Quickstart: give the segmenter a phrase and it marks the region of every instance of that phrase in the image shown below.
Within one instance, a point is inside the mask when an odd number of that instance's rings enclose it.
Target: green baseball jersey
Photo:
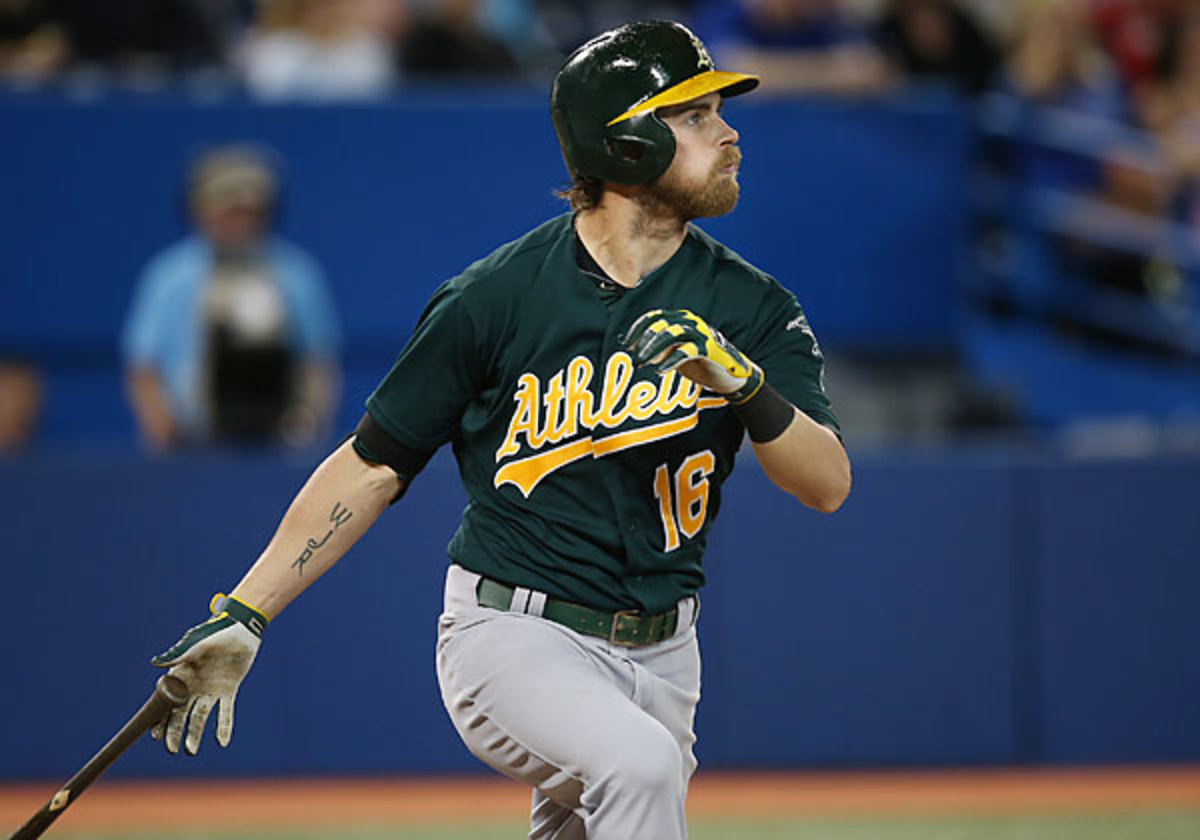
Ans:
[[[451,442],[469,501],[448,551],[453,561],[484,576],[598,608],[662,611],[703,585],[702,557],[708,531],[719,509],[721,486],[733,468],[745,430],[724,399],[674,372],[659,377],[647,366],[637,369],[619,341],[632,323],[647,310],[687,308],[706,320],[763,369],[767,382],[815,420],[837,430],[837,422],[823,389],[821,351],[792,292],[692,225],[679,251],[634,288],[623,291],[580,267],[572,216],[564,213],[479,261],[437,289],[389,374],[366,402],[370,418],[402,447],[424,453]]]

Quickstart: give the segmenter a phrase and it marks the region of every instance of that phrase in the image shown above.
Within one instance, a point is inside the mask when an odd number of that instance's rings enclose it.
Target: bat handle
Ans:
[[[138,711],[113,737],[110,741],[54,794],[48,802],[11,836],[8,840],[35,840],[133,743],[174,708],[183,704],[190,697],[186,682],[175,676],[166,673],[157,681],[154,692]]]

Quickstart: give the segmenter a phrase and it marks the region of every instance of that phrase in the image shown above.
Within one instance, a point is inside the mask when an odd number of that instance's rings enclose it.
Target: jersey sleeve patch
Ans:
[[[776,293],[769,296],[755,323],[760,325],[744,352],[763,368],[766,381],[813,420],[828,427],[840,436],[840,426],[824,387],[824,358],[817,339],[800,305],[793,294],[780,286],[776,286]]]

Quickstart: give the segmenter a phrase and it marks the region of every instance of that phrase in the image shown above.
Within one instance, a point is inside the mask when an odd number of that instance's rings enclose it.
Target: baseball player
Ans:
[[[195,753],[212,706],[218,704],[216,739],[230,742],[235,695],[270,620],[335,562],[389,505],[399,499],[437,448],[452,443],[469,501],[453,539],[437,642],[437,670],[445,707],[468,749],[496,770],[533,787],[530,838],[612,840],[685,838],[685,791],[695,767],[693,721],[700,685],[696,629],[706,536],[744,435],[771,481],[813,509],[833,512],[850,492],[850,470],[821,380],[822,356],[797,300],[784,287],[688,222],[731,211],[738,197],[739,136],[721,115],[724,100],[755,88],[756,77],[716,70],[700,40],[678,23],[630,22],[591,40],[569,57],[553,81],[550,113],[573,184],[567,193],[573,209],[502,247],[437,289],[389,374],[375,390],[353,435],[319,466],[295,499],[265,550],[231,594],[214,599],[213,615],[153,661],[189,682],[193,698],[154,730],[169,750]]]

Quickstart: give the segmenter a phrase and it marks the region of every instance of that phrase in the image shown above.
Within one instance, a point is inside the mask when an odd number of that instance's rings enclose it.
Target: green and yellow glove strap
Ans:
[[[257,638],[261,639],[263,633],[270,620],[264,613],[237,598],[218,593],[210,600],[210,610],[214,616],[219,618],[223,613],[247,627]]]
[[[244,626],[256,639],[260,639],[269,621],[265,614],[235,598],[219,593],[210,601],[210,611],[214,614],[208,620],[189,629],[171,648],[152,658],[151,663],[160,667],[166,667],[177,660],[200,642],[231,626],[236,622]]]
[[[759,376],[759,384],[749,397],[740,402],[735,402],[729,394],[729,404],[745,428],[752,442],[762,444],[775,440],[792,424],[795,412],[793,405],[762,379],[761,370]]]
[[[744,363],[745,377],[745,383],[736,390],[723,394],[731,406],[736,407],[748,402],[759,393],[765,384],[764,375],[761,368],[738,353],[739,359]]]

